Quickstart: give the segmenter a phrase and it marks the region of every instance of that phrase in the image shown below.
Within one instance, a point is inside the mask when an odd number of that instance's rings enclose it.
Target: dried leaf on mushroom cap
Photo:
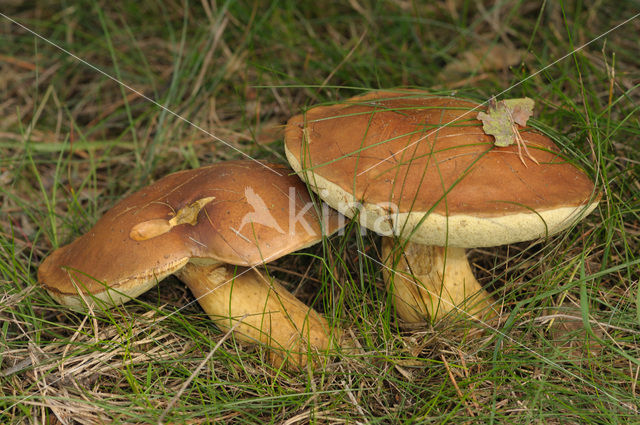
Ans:
[[[527,166],[522,154],[523,149],[528,158],[537,164],[540,164],[531,154],[528,149],[525,142],[520,134],[517,124],[524,127],[532,114],[533,114],[534,102],[531,98],[507,99],[496,102],[493,98],[489,102],[489,107],[487,113],[481,112],[477,113],[477,118],[483,122],[483,129],[485,133],[495,138],[494,145],[501,147],[506,147],[515,143],[518,148],[518,154],[522,163]]]

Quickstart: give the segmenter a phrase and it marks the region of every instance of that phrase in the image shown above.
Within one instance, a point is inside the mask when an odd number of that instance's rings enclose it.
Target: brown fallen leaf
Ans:
[[[485,72],[502,70],[519,64],[526,56],[526,52],[522,50],[512,48],[499,44],[485,45],[464,52],[460,54],[452,61],[445,66],[441,74],[445,81],[449,81],[454,78],[458,78],[461,74],[465,74],[477,72]]]
[[[545,310],[546,315],[540,318],[546,324],[548,339],[552,345],[562,352],[569,358],[579,360],[587,356],[597,356],[602,352],[602,347],[600,343],[592,338],[589,338],[582,322],[581,312],[576,308],[571,307],[560,309],[551,309]],[[592,328],[595,334],[601,338],[604,336],[602,330],[594,326]]]

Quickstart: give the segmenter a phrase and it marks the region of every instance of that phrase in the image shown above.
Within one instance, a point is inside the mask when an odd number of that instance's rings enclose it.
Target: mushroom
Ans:
[[[481,105],[474,102],[451,97],[435,96],[417,90],[372,92],[335,105],[314,107],[290,119],[285,130],[285,151],[291,166],[325,202],[348,217],[358,217],[362,225],[383,235],[382,248],[386,285],[392,292],[397,314],[406,322],[436,321],[454,309],[472,317],[481,318],[495,314],[492,299],[475,278],[465,253],[466,248],[488,247],[548,237],[570,226],[593,210],[600,200],[593,183],[584,172],[570,162],[549,138],[529,128],[519,127],[520,135],[539,165],[527,158],[528,165],[522,162],[516,146],[496,147],[476,117]]]
[[[55,300],[65,306],[80,309],[87,303],[101,302],[109,306],[120,304],[143,293],[170,274],[175,274],[188,285],[208,315],[222,330],[234,329],[237,337],[246,341],[263,343],[269,348],[272,361],[277,365],[285,361],[287,366],[298,367],[306,364],[308,354],[329,349],[332,345],[332,331],[324,318],[286,291],[282,285],[255,269],[259,265],[312,245],[336,231],[343,223],[343,217],[325,206],[317,211],[304,184],[288,167],[266,163],[261,166],[252,161],[229,161],[169,175],[124,199],[106,213],[88,232],[71,243],[56,250],[44,260],[38,271],[38,280]]]

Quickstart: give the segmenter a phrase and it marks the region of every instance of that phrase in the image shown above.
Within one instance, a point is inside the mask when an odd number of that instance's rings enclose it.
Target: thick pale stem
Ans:
[[[453,310],[458,310],[458,315],[482,319],[495,315],[492,305],[492,298],[475,279],[463,248],[430,246],[407,242],[402,252],[397,241],[392,238],[383,238],[382,249],[382,257],[386,263],[384,276],[387,286],[392,292],[397,314],[406,322],[413,323],[438,320]]]
[[[279,284],[254,270],[239,269],[237,275],[234,275],[234,267],[222,265],[202,265],[190,262],[176,274],[191,290],[204,310],[219,328],[228,330],[235,326],[234,335],[241,340],[252,343],[260,343],[269,348],[269,360],[276,366],[284,365],[290,369],[304,368],[310,359],[315,363],[320,359],[320,355],[333,346],[332,338],[337,337],[331,330],[326,320],[313,309],[301,302]]]

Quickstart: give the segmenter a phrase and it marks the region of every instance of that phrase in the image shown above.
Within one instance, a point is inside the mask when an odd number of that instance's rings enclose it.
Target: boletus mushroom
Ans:
[[[568,227],[592,211],[598,203],[599,195],[587,175],[567,159],[550,139],[529,127],[516,127],[526,148],[538,163],[518,153],[520,146],[497,147],[477,119],[477,113],[485,110],[475,102],[451,97],[435,96],[418,90],[373,92],[335,105],[314,107],[290,119],[285,130],[285,151],[291,166],[326,203],[349,217],[358,216],[362,225],[383,235],[382,250],[386,284],[392,292],[397,314],[406,322],[436,321],[454,309],[477,319],[495,314],[492,298],[477,281],[467,260],[465,248],[489,247],[547,237]]]
[[[73,308],[82,308],[85,303],[99,300],[109,306],[120,304],[143,293],[170,274],[174,274],[188,285],[207,314],[223,330],[234,328],[236,336],[245,341],[262,343],[270,349],[270,357],[274,364],[295,368],[307,364],[307,358],[332,347],[333,331],[322,316],[296,298],[274,279],[264,275],[255,267],[316,243],[339,228],[344,218],[328,207],[318,208],[313,204],[306,187],[289,167],[269,163],[257,164],[252,161],[227,161],[196,169],[173,173],[127,197],[103,215],[89,231],[71,243],[56,250],[44,260],[38,271],[38,280],[57,302]]]

